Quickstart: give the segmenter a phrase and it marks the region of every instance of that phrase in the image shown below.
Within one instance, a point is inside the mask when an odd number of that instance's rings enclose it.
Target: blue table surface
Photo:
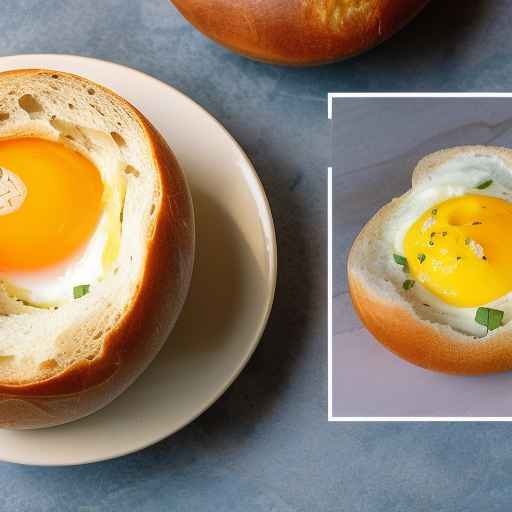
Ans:
[[[262,342],[243,374],[214,406],[181,432],[144,451],[117,460],[86,466],[51,469],[0,464],[0,511],[101,511],[105,510],[242,511],[507,511],[512,497],[512,446],[508,443],[512,428],[509,424],[336,424],[327,422],[326,259],[326,168],[329,163],[330,127],[327,117],[327,91],[450,90],[507,91],[512,80],[512,39],[510,35],[511,0],[433,1],[420,17],[390,41],[371,52],[347,62],[315,69],[288,69],[251,62],[223,50],[192,29],[165,0],[3,0],[0,13],[1,55],[38,52],[73,53],[115,61],[142,70],[177,87],[215,115],[240,142],[255,164],[271,202],[278,236],[280,273],[275,307]]]

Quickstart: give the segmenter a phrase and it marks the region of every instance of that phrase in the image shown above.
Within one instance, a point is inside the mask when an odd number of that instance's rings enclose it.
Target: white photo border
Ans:
[[[504,417],[466,417],[448,416],[430,417],[426,416],[408,417],[393,416],[383,417],[364,416],[358,417],[342,417],[333,415],[332,400],[333,396],[332,389],[332,355],[333,333],[333,301],[332,292],[333,288],[332,243],[333,234],[332,229],[333,212],[332,207],[332,177],[333,167],[327,167],[327,220],[328,234],[327,239],[328,261],[327,284],[327,296],[328,312],[327,316],[328,348],[328,422],[335,422],[512,422],[512,416]],[[333,121],[333,100],[337,98],[349,99],[358,98],[368,99],[383,98],[507,98],[512,99],[512,93],[494,93],[490,92],[460,93],[451,92],[443,93],[424,92],[412,93],[389,92],[379,93],[328,93],[328,120]]]

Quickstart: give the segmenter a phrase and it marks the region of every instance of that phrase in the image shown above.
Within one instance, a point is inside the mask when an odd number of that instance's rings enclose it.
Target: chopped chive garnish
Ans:
[[[457,261],[461,260],[462,258],[463,257],[457,256]]]
[[[480,190],[482,190],[488,188],[493,182],[493,180],[489,179],[479,184],[476,188]]]
[[[415,282],[414,280],[409,280],[409,279],[404,281],[403,286],[404,290],[408,290],[412,288],[414,286]]]
[[[434,243],[431,239],[428,243],[429,246],[434,246]]]
[[[442,234],[443,237],[447,235],[447,231],[443,231]]]
[[[407,259],[403,256],[397,254],[393,254],[394,261],[399,265],[405,266],[406,264],[407,266]]]
[[[90,285],[86,284],[87,285],[79,285],[74,287],[73,289],[73,293],[74,299],[77,299],[82,297],[88,293],[90,289]]]
[[[437,209],[434,209],[431,211],[432,215],[436,215],[438,211]]]
[[[490,308],[480,307],[477,310],[475,317],[475,321],[479,324],[485,326],[487,329],[487,333],[490,329],[491,331],[501,326],[504,313],[503,311]]]
[[[479,221],[475,221],[471,224],[474,226],[476,225],[480,225],[483,223]]]
[[[403,256],[397,254],[393,254],[394,261],[399,265],[401,265],[403,267],[403,271],[406,273],[410,272],[409,271],[409,267],[407,259]]]
[[[417,255],[417,257],[421,265],[425,260],[426,258],[426,255],[422,253],[421,253]]]

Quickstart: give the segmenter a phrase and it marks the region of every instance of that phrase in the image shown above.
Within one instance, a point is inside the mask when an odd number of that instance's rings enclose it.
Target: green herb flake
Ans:
[[[438,210],[436,209],[434,209],[431,211],[432,215],[436,215],[438,212]]]
[[[479,184],[476,188],[480,190],[482,190],[488,188],[493,182],[493,180],[489,179]]]
[[[77,299],[82,297],[89,293],[90,289],[90,285],[86,284],[84,285],[79,285],[74,287],[73,289],[73,293],[74,299]]]
[[[420,263],[421,264],[425,261],[426,257],[426,255],[422,253],[421,253],[417,255],[418,260]]]
[[[481,225],[483,223],[479,221],[475,221],[473,222],[472,223],[473,226],[477,225]]]
[[[409,280],[409,279],[404,281],[403,286],[404,290],[408,290],[412,288],[414,286],[415,282],[414,280]]]
[[[480,307],[477,310],[475,317],[475,321],[479,324],[484,326],[487,328],[487,332],[496,329],[502,325],[502,320],[504,315],[503,311],[490,308]]]
[[[394,261],[399,265],[404,266],[408,265],[407,264],[407,259],[403,256],[397,254],[393,254]]]

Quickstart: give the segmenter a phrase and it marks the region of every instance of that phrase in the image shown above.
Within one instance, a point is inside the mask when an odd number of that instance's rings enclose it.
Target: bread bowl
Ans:
[[[194,256],[194,220],[191,199],[185,178],[169,146],[146,118],[126,101],[111,91],[84,78],[59,71],[33,69],[0,73],[0,164],[5,176],[16,176],[27,185],[26,197],[15,193],[14,213],[0,214],[0,239],[7,236],[9,221],[24,218],[31,226],[44,225],[28,209],[41,194],[41,176],[50,183],[48,195],[56,189],[72,191],[77,196],[63,202],[69,210],[62,223],[69,231],[69,218],[83,220],[92,214],[90,206],[95,189],[85,185],[96,168],[101,182],[99,208],[87,239],[80,248],[70,245],[67,249],[64,274],[38,261],[46,250],[48,258],[61,258],[60,245],[55,241],[46,249],[34,234],[32,255],[19,238],[19,244],[2,244],[19,249],[16,260],[16,250],[0,254],[0,428],[31,429],[58,425],[78,419],[102,408],[126,389],[151,362],[163,345],[178,317],[189,288]],[[54,194],[45,207],[35,211],[50,223],[55,221],[59,196]],[[74,174],[55,181],[61,162]],[[65,245],[77,230],[71,230],[54,239]],[[35,168],[48,160],[49,164],[36,173],[27,162],[34,162]],[[24,246],[23,265],[15,267]],[[79,176],[80,165],[85,175]],[[17,236],[14,227],[10,236]]]
[[[362,321],[379,342],[400,357],[423,368],[453,374],[475,375],[512,370],[512,275],[510,271],[510,246],[512,235],[512,149],[487,146],[462,146],[439,151],[423,158],[413,172],[411,190],[384,206],[364,227],[353,243],[347,262],[349,289],[355,309]]]
[[[268,63],[296,66],[309,66],[338,61],[362,52],[382,42],[403,26],[427,4],[429,0],[236,0],[171,0],[181,13],[199,30],[212,39],[232,50],[248,57]]]

